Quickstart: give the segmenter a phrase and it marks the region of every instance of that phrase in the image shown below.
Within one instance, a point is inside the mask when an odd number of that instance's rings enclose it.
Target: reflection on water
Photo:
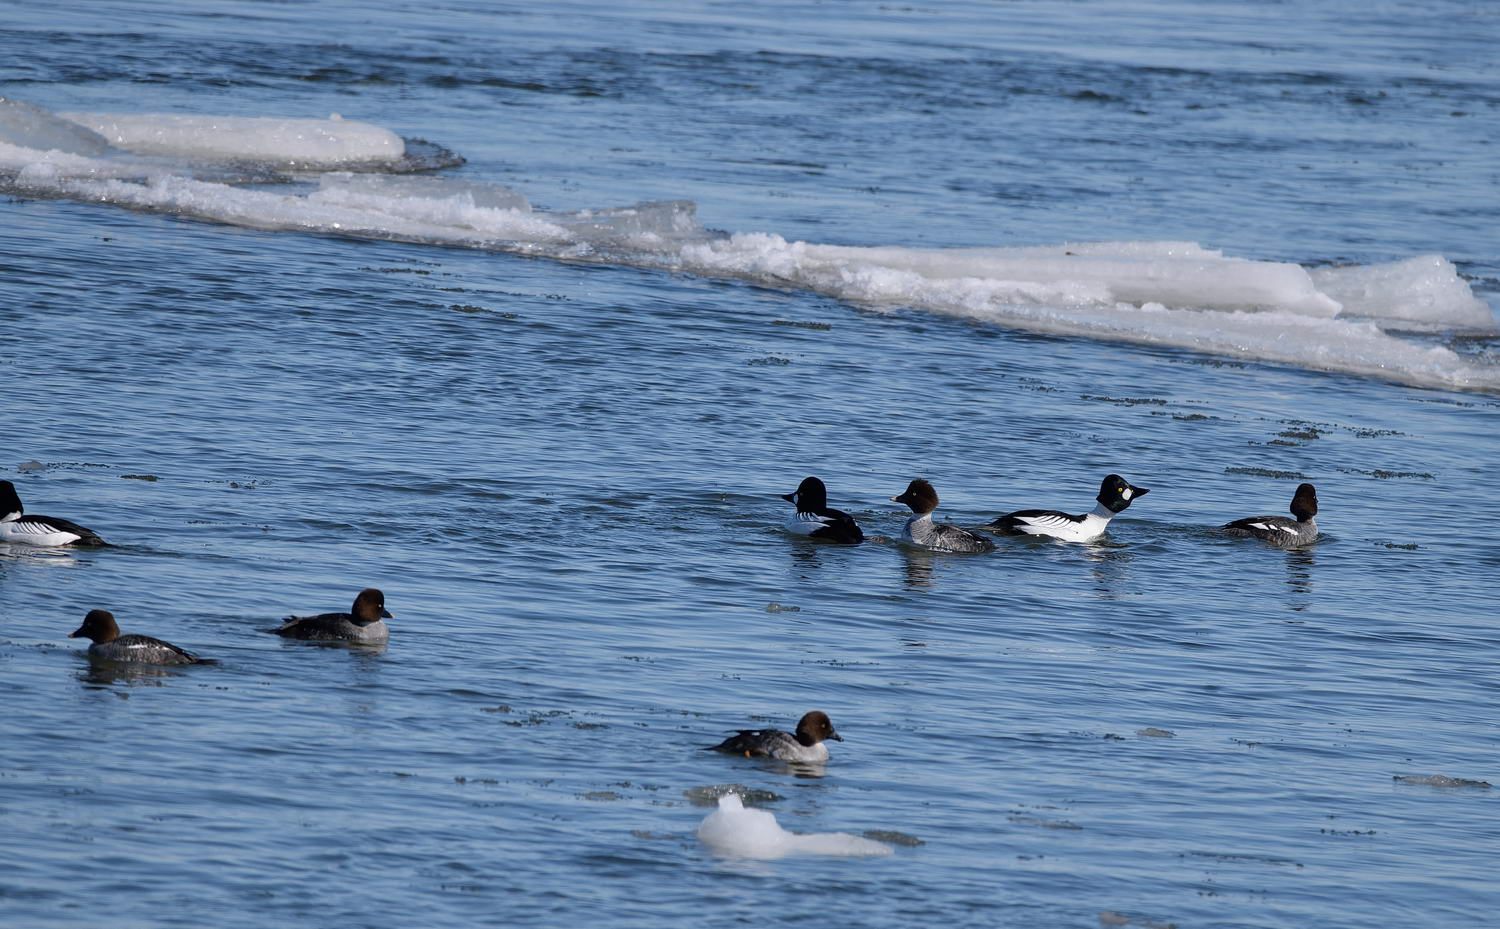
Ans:
[[[126,662],[120,662],[88,656],[88,665],[78,675],[79,681],[92,687],[105,687],[118,684],[161,686],[163,679],[176,676],[180,673],[163,666]]]
[[[1101,539],[1082,545],[1083,554],[1091,564],[1091,571],[1097,595],[1102,599],[1118,599],[1127,595],[1128,568],[1135,557],[1124,544],[1107,542]]]
[[[330,641],[288,638],[282,637],[281,641],[285,647],[290,649],[303,648],[316,648],[344,650],[362,657],[378,656],[384,654],[387,648],[387,643],[360,643],[334,640]]]
[[[933,551],[909,545],[901,545],[900,548],[903,556],[905,583],[908,588],[915,589],[932,588],[934,579],[933,571],[936,555]]]
[[[1286,554],[1287,582],[1294,595],[1308,596],[1312,591],[1312,571],[1316,561],[1313,547],[1288,550]],[[1294,600],[1290,605],[1294,611],[1301,611],[1307,608],[1307,603]]]
[[[827,543],[815,542],[811,540],[795,539],[789,549],[794,567],[803,568],[820,568],[822,564],[822,549]]]
[[[33,565],[47,565],[65,567],[77,567],[80,562],[72,550],[0,542],[0,563],[11,561]]]
[[[819,779],[827,776],[826,765],[821,763],[797,762],[785,762],[777,769],[780,773],[784,773],[802,779]]]

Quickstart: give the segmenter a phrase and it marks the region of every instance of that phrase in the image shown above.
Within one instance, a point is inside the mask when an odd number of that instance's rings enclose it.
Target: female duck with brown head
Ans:
[[[1311,543],[1319,537],[1319,530],[1315,518],[1318,511],[1318,501],[1314,484],[1302,483],[1297,488],[1290,504],[1293,520],[1282,516],[1263,516],[1243,518],[1224,525],[1219,531],[1233,536],[1258,538],[1280,547],[1296,547]]]
[[[932,485],[924,479],[914,479],[902,494],[891,498],[892,502],[905,503],[914,513],[906,522],[901,535],[904,542],[937,551],[965,553],[989,552],[995,548],[995,543],[988,538],[954,525],[933,523],[932,514],[940,500]]]
[[[112,613],[105,610],[95,609],[86,614],[81,626],[68,636],[72,638],[82,637],[92,640],[87,652],[90,656],[109,660],[164,665],[206,664],[217,663],[210,659],[202,659],[174,645],[152,637],[135,634],[122,634]]]
[[[306,617],[288,616],[281,627],[266,631],[289,638],[318,641],[342,641],[371,645],[386,644],[390,631],[382,619],[395,617],[385,609],[384,593],[371,587],[362,591],[356,596],[350,613],[329,613]]]
[[[823,741],[830,740],[842,741],[841,737],[834,729],[827,715],[820,711],[812,711],[805,714],[799,721],[794,734],[775,729],[753,730],[739,730],[737,734],[707,749],[732,754],[741,754],[747,757],[768,757],[782,761],[812,763],[822,763],[828,761],[829,753]]]

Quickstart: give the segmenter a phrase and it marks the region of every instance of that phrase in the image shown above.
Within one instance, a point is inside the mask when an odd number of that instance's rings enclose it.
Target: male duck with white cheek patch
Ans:
[[[1073,515],[1055,510],[1033,509],[1016,511],[997,518],[985,528],[998,534],[1011,535],[1041,535],[1072,542],[1087,542],[1098,538],[1103,534],[1111,519],[1129,507],[1132,501],[1150,492],[1147,488],[1134,486],[1116,473],[1103,478],[1096,500],[1098,505],[1089,514]]]

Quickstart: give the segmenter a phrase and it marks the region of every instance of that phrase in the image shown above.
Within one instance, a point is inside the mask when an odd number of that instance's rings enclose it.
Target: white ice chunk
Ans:
[[[1212,259],[1180,243],[1056,247],[1035,251],[1042,261],[1058,261],[1050,279],[1013,253],[1033,250],[860,248],[789,242],[777,235],[756,233],[682,246],[677,269],[710,276],[733,276],[776,285],[800,287],[874,308],[912,308],[1036,331],[1183,347],[1216,354],[1383,377],[1420,385],[1492,390],[1500,388],[1500,367],[1481,359],[1469,359],[1444,346],[1418,344],[1384,331],[1371,320],[1337,318],[1338,303],[1317,293],[1306,271],[1297,265],[1225,259],[1218,266],[1175,275],[1160,254],[1171,249],[1184,256],[1178,269]],[[1109,251],[1133,251],[1164,275],[1155,283],[1132,271],[1125,280],[1111,276]],[[1234,306],[1256,287],[1268,296],[1253,300],[1254,312]],[[1279,296],[1276,281],[1287,285]],[[983,253],[1006,256],[996,261]]]
[[[58,116],[44,109],[22,101],[0,98],[0,142],[44,152],[55,151],[84,156],[99,156],[109,151],[110,145],[99,133]]]
[[[1349,266],[1335,266],[1313,269],[1309,275],[1319,290],[1344,304],[1345,315],[1414,321],[1445,326],[1491,329],[1497,324],[1488,304],[1474,296],[1468,284],[1459,275],[1455,266],[1441,255],[1431,254],[1389,263]]]
[[[990,248],[918,249],[899,247],[857,247],[788,243],[778,236],[740,235],[696,249],[688,256],[710,269],[753,275],[768,273],[798,281],[840,277],[853,284],[864,278],[876,289],[886,289],[893,281],[890,272],[912,276],[915,288],[934,282],[976,281],[991,287],[997,283],[1020,299],[1061,300],[1077,303],[1156,303],[1171,307],[1239,311],[1279,311],[1329,319],[1340,311],[1339,303],[1318,291],[1305,269],[1295,264],[1228,258],[1188,243],[1103,243],[1035,249]]]
[[[194,159],[269,162],[295,167],[324,167],[333,165],[395,162],[406,153],[402,137],[382,127],[351,120],[144,114],[133,115],[102,113],[69,112],[57,114],[102,136],[112,145],[134,153]]]
[[[840,856],[880,856],[892,854],[891,846],[847,833],[796,834],[781,829],[773,814],[764,810],[746,809],[738,795],[731,793],[719,797],[718,808],[703,819],[697,831],[698,838],[716,854],[728,857],[773,859],[795,854],[816,854]]]

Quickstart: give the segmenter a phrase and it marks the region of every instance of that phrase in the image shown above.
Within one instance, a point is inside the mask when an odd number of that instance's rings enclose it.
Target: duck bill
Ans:
[[[395,614],[392,613],[387,610],[383,609],[380,614],[382,618],[395,618]]]
[[[828,737],[829,739],[838,741],[842,742],[843,740],[841,736],[835,731],[829,734]]]
[[[68,638],[75,638],[80,637],[83,632],[82,627],[67,635]]]
[[[1151,491],[1147,488],[1131,485],[1132,499],[1138,498],[1147,494]]]
[[[795,500],[796,492],[789,493],[780,495],[782,499],[788,502],[796,504],[796,498]]]

